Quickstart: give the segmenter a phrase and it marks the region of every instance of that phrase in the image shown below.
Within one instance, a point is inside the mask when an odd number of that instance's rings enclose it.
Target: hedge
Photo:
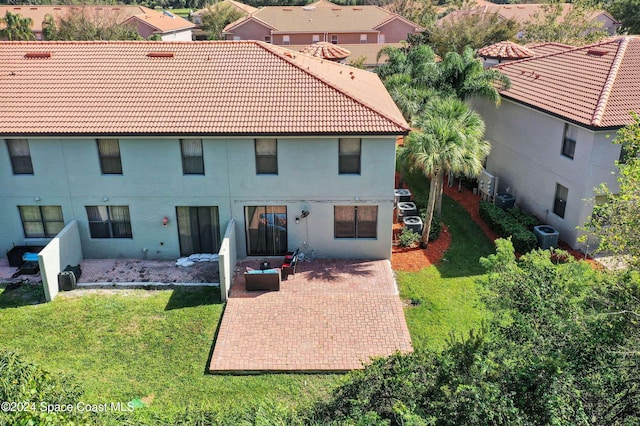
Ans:
[[[482,201],[479,207],[479,213],[482,220],[490,226],[500,237],[505,238],[511,237],[514,248],[518,253],[526,253],[536,248],[537,244],[537,240],[534,234],[529,230],[527,226],[517,220],[514,214],[511,214],[501,209],[490,202]],[[516,212],[518,217],[523,217],[523,214]],[[528,223],[531,219],[526,219]]]

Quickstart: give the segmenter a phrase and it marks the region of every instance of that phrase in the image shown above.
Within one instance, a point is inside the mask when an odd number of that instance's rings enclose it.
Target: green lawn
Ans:
[[[303,403],[326,392],[336,382],[338,375],[287,375],[223,376],[205,374],[212,343],[224,305],[220,303],[218,290],[209,288],[156,291],[119,291],[114,294],[73,297],[73,293],[64,294],[47,304],[29,305],[39,294],[25,287],[4,292],[5,285],[0,285],[0,348],[15,351],[49,371],[74,374],[85,390],[84,402],[97,403],[116,401],[130,401],[136,397],[150,402],[149,407],[135,412],[134,418],[144,419],[151,415],[160,414],[164,415],[183,411],[188,407],[222,410],[234,410],[265,403],[282,403],[288,405]]]
[[[479,279],[484,276],[484,271],[479,262],[479,258],[495,252],[495,246],[472,220],[464,208],[448,197],[443,196],[442,219],[447,225],[452,236],[451,245],[441,263],[414,273],[398,272],[397,277],[401,298],[413,301],[412,305],[404,310],[413,343],[415,348],[441,349],[445,344],[451,332],[466,334],[470,329],[479,327],[483,319],[487,318],[488,313],[479,298]],[[428,193],[427,182],[417,176],[407,176],[407,180],[415,196],[425,199]]]

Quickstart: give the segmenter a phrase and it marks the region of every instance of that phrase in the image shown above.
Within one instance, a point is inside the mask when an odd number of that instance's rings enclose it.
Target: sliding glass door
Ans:
[[[211,207],[176,207],[180,247],[181,255],[185,256],[196,253],[218,253],[220,246],[220,231],[218,209],[215,205]]]
[[[247,252],[248,255],[282,255],[286,253],[287,249],[287,215],[286,206],[245,206],[245,213]]]

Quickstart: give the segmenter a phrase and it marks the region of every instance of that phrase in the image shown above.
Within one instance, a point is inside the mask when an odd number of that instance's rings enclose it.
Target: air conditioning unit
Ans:
[[[411,197],[412,195],[409,189],[400,188],[394,190],[394,202],[396,206],[399,202],[407,202],[411,201]]]
[[[411,230],[416,233],[421,234],[422,232],[423,224],[422,219],[418,216],[408,216],[403,218],[403,223],[405,227]]]
[[[417,216],[418,212],[416,205],[412,202],[399,202],[397,205],[397,222],[401,222],[403,217],[412,216]]]
[[[556,229],[549,225],[538,225],[533,227],[533,231],[538,241],[538,246],[543,249],[548,249],[552,247],[557,248],[558,246],[559,233]]]
[[[495,197],[495,205],[504,210],[514,207],[516,199],[512,194],[504,193],[498,193]]]

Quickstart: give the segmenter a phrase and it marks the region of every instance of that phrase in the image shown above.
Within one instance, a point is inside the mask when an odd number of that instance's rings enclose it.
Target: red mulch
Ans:
[[[394,246],[392,252],[391,261],[393,269],[401,271],[414,272],[438,263],[443,257],[450,245],[451,241],[451,235],[443,224],[442,232],[439,239],[430,243],[426,249],[414,248],[402,248],[398,246]],[[462,186],[460,193],[457,185],[448,188],[445,181],[444,193],[456,201],[465,208],[474,222],[480,227],[488,238],[494,241],[500,237],[482,221],[479,215],[479,204],[481,200],[481,195],[474,195],[472,191]],[[584,253],[571,248],[565,243],[561,241],[559,243],[560,248],[567,251],[578,260],[584,260]],[[601,268],[602,266],[591,258],[586,259],[594,268]],[[394,240],[401,227],[399,224],[394,224]],[[399,180],[398,177],[396,177],[396,186]]]

